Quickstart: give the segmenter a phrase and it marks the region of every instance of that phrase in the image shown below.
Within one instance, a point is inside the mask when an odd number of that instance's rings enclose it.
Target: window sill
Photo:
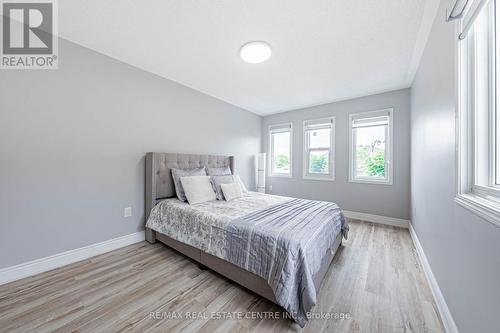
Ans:
[[[386,185],[390,186],[394,184],[393,183],[391,179],[390,181],[384,180],[378,180],[360,179],[349,179],[349,182],[352,183],[368,184],[381,185]]]
[[[455,199],[456,203],[498,227],[500,227],[500,204],[498,201],[486,198],[470,193],[463,193],[457,195]]]
[[[336,179],[332,176],[324,177],[317,177],[313,176],[303,175],[303,179],[306,180],[323,181],[333,181]]]

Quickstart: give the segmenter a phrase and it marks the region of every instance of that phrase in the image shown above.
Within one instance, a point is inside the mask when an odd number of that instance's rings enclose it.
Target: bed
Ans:
[[[146,158],[146,240],[152,243],[159,241],[284,308],[302,328],[307,322],[309,312],[316,302],[317,292],[343,237],[347,237],[348,225],[339,207],[332,203],[277,196],[250,191],[240,198],[229,201],[219,200],[192,205],[177,199],[171,172],[171,168],[228,167],[234,172],[234,157],[228,156],[161,153],[147,153]]]

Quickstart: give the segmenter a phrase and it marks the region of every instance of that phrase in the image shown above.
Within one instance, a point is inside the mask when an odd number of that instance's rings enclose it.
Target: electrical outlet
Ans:
[[[124,208],[124,217],[131,217],[132,215],[132,207],[128,207]]]
[[[268,191],[269,193],[272,192],[273,188],[273,186],[271,185],[268,186]]]

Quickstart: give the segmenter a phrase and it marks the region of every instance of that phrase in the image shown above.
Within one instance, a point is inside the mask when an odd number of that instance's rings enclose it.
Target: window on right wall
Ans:
[[[354,182],[392,185],[392,162],[393,150],[392,146],[393,128],[393,109],[385,109],[383,110],[374,111],[352,114],[349,115],[350,129],[350,147],[349,170],[349,181]]]
[[[498,112],[497,101],[500,91],[500,85],[497,85],[500,54],[499,50],[500,40],[499,25],[497,21],[500,1],[492,0],[474,0],[467,6],[468,10],[458,24],[458,31],[457,46],[458,56],[457,141],[457,191],[456,202],[496,225],[500,225],[500,116]]]

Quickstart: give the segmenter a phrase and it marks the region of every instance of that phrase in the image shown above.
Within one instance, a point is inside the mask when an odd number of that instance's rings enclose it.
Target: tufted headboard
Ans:
[[[158,200],[176,196],[173,180],[171,173],[171,168],[183,168],[212,167],[218,167],[229,166],[232,172],[234,172],[234,156],[207,155],[183,154],[169,153],[161,153],[151,152],[146,154],[146,220],[151,210],[156,204]]]

